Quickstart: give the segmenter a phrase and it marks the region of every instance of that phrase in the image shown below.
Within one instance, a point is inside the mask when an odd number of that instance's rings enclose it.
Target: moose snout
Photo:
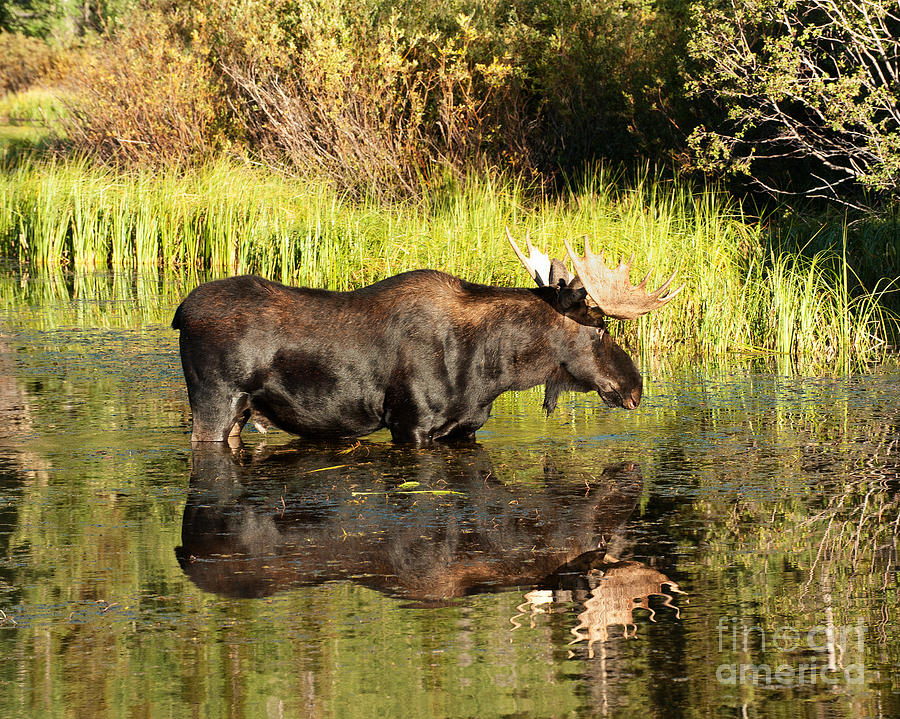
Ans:
[[[598,390],[598,394],[605,404],[610,407],[618,407],[631,410],[636,408],[640,404],[642,393],[642,389],[640,383],[629,388],[620,386],[607,389],[602,389]]]
[[[628,393],[623,398],[623,407],[627,409],[635,409],[640,403],[642,391],[640,386],[636,386]]]

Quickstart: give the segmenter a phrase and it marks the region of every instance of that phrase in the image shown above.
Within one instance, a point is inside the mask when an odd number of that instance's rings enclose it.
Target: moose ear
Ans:
[[[568,285],[564,285],[559,288],[558,301],[560,311],[564,312],[568,311],[577,305],[584,302],[587,297],[587,290],[583,287],[572,287]]]
[[[572,276],[568,271],[564,263],[557,259],[552,259],[550,265],[548,286],[564,286],[570,284],[572,280]]]

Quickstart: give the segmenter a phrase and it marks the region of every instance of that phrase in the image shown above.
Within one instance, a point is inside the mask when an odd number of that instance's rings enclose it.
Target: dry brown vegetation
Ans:
[[[624,8],[597,0],[574,8],[508,7],[500,2],[466,13],[461,6],[422,7],[419,3],[372,0],[325,0],[300,7],[282,0],[260,6],[235,2],[177,4],[162,0],[149,0],[86,53],[67,76],[70,110],[65,129],[68,150],[124,165],[158,165],[203,161],[215,152],[231,148],[275,166],[290,167],[328,177],[340,190],[416,195],[428,181],[494,167],[533,179],[600,157],[631,159],[640,147],[658,147],[669,125],[658,99],[667,77],[677,74],[668,59],[672,45],[659,39],[672,34],[664,17],[633,0]]]
[[[14,33],[0,32],[0,95],[24,90],[46,79],[56,77],[64,60],[61,52],[42,40]]]
[[[72,89],[68,115],[63,120],[64,131],[70,143],[80,151],[102,159],[125,163],[152,163],[190,160],[207,155],[217,142],[215,83],[210,67],[187,49],[174,34],[171,25],[159,11],[145,14],[142,21],[126,28],[110,41],[102,44],[71,71],[65,83]]]

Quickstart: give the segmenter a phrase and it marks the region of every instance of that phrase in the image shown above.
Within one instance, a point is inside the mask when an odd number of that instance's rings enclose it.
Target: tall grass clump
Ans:
[[[767,319],[772,329],[772,339],[768,346],[783,365],[798,358],[807,362],[811,357],[820,364],[850,371],[857,363],[879,356],[890,336],[892,320],[896,332],[896,321],[880,301],[886,288],[852,295],[849,283],[851,271],[844,257],[837,264],[834,257],[820,252],[810,258],[802,255],[772,253],[768,270],[768,294],[772,300]]]
[[[219,162],[188,171],[173,170],[118,172],[85,163],[21,165],[0,175],[0,254],[34,267],[184,269],[216,275],[254,272],[286,282],[339,289],[359,287],[398,272],[421,267],[440,269],[476,282],[527,285],[529,280],[506,244],[505,227],[521,238],[527,233],[554,256],[564,257],[563,237],[578,245],[585,234],[612,259],[634,255],[634,275],[651,270],[650,284],[659,284],[674,270],[687,287],[671,305],[634,322],[620,323],[615,332],[634,347],[657,354],[716,357],[738,353],[771,356],[804,369],[839,368],[875,360],[898,323],[882,304],[883,293],[861,291],[846,255],[824,252],[811,257],[770,248],[762,226],[743,217],[740,205],[714,189],[699,189],[646,172],[630,184],[600,168],[563,193],[547,198],[517,179],[474,175],[418,202],[357,199],[335,192],[328,183],[296,179],[247,165]]]
[[[824,257],[846,257],[853,270],[847,277],[851,286],[876,287],[883,278],[900,278],[900,205],[895,204],[878,213],[852,214],[832,208],[817,212],[786,211],[786,217],[773,227],[777,247],[802,247],[809,257],[820,253]],[[882,294],[882,302],[894,312],[900,311],[900,288],[895,286]]]

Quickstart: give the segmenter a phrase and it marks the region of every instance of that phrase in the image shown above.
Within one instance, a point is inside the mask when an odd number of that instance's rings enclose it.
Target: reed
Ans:
[[[278,175],[252,166],[223,162],[192,170],[117,172],[76,161],[20,164],[0,173],[0,255],[32,267],[193,272],[205,276],[252,272],[288,282],[343,290],[361,286],[397,272],[420,267],[440,269],[480,283],[527,284],[527,276],[505,244],[505,226],[562,256],[562,239],[587,235],[612,258],[635,254],[635,271],[652,269],[650,283],[659,283],[673,269],[688,285],[673,306],[614,329],[625,342],[648,353],[725,358],[735,353],[772,357],[786,370],[843,371],[878,360],[897,327],[896,317],[884,309],[885,283],[874,291],[862,290],[845,253],[823,250],[807,258],[802,252],[773,248],[761,224],[745,217],[739,204],[715,189],[699,189],[646,172],[629,184],[600,167],[562,195],[545,198],[515,179],[474,177],[418,200],[388,204],[348,199],[321,183]]]

